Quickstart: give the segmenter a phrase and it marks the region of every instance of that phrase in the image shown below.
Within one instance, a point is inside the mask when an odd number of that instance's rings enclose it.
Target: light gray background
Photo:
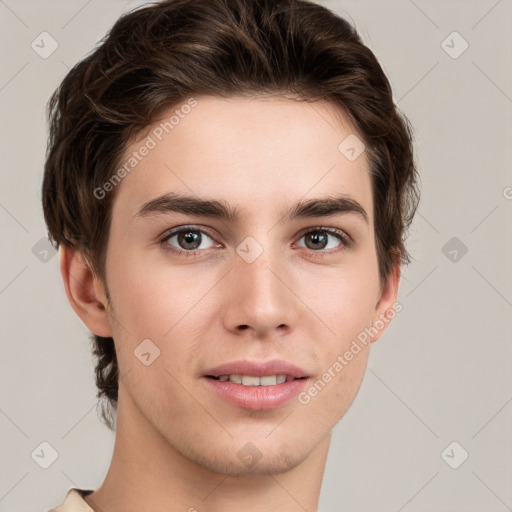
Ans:
[[[374,345],[364,382],[352,408],[335,428],[320,501],[320,511],[389,512],[503,512],[512,510],[512,371],[511,316],[512,198],[511,151],[512,121],[512,0],[323,1],[324,5],[354,20],[362,37],[379,58],[393,86],[396,100],[415,128],[417,158],[422,181],[422,201],[408,241],[414,262],[404,270],[399,299],[404,307],[381,340]],[[2,232],[0,279],[2,354],[0,361],[0,511],[43,511],[62,502],[69,487],[97,488],[101,483],[110,463],[114,437],[97,419],[93,365],[86,329],[67,303],[58,266],[58,255],[45,255],[40,240],[46,236],[40,198],[46,136],[45,102],[71,66],[86,54],[123,11],[143,2],[84,0],[48,1],[0,0],[1,46],[0,91],[1,127],[0,220]],[[59,454],[49,469],[42,469],[30,455],[46,440]],[[30,47],[44,30],[58,42],[58,49],[45,60]],[[457,469],[449,467],[459,462],[464,449],[470,457]],[[453,440],[460,444],[442,458],[441,453]],[[464,44],[455,31],[470,45],[465,52],[453,59]],[[456,246],[443,247],[454,237]]]

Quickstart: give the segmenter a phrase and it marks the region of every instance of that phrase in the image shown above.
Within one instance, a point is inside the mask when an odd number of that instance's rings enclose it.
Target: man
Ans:
[[[61,250],[61,270],[69,303],[93,334],[98,396],[108,402],[102,418],[117,433],[112,461],[103,484],[97,490],[70,489],[59,511],[133,512],[143,510],[200,511],[316,511],[332,429],[348,410],[362,382],[371,343],[379,339],[400,306],[397,299],[401,264],[410,261],[403,242],[419,200],[410,128],[393,103],[390,86],[374,55],[360,40],[352,26],[323,7],[303,0],[170,0],[136,10],[120,19],[100,47],[71,70],[50,101],[51,134],[43,187],[44,213],[51,239]]]

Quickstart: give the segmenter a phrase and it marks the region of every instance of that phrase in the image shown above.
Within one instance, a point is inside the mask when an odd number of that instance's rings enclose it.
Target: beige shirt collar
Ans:
[[[93,492],[93,490],[84,490],[76,488],[71,488],[68,492],[66,496],[65,502],[61,505],[57,507],[50,510],[49,512],[95,512],[85,501],[82,497]]]

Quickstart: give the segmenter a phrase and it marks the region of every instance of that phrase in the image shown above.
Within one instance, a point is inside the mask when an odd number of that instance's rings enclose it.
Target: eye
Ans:
[[[330,249],[341,250],[345,248],[350,248],[352,245],[352,240],[348,235],[341,231],[330,228],[317,228],[306,233],[299,239],[298,245],[317,252]],[[305,240],[301,245],[300,241]]]
[[[205,250],[216,246],[211,237],[204,231],[197,228],[187,227],[181,227],[183,228],[173,230],[172,232],[167,234],[161,241],[164,245],[164,248],[173,252],[182,254],[183,253],[195,254],[196,251]]]

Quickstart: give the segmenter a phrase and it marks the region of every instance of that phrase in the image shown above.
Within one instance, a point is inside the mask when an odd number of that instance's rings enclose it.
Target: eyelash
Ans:
[[[332,249],[327,251],[323,249],[317,251],[310,249],[315,258],[322,258],[343,251],[351,249],[354,244],[353,239],[343,231],[332,228],[317,226],[319,227],[310,228],[299,237],[299,240],[305,236],[312,233],[327,233],[338,239],[341,243],[340,248]],[[213,236],[203,229],[199,229],[195,226],[183,226],[168,232],[159,240],[164,250],[176,255],[188,257],[199,257],[201,253],[210,249],[202,249],[190,250],[178,249],[168,243],[169,239],[178,234],[189,231],[199,232],[207,235],[210,239],[214,240]]]

